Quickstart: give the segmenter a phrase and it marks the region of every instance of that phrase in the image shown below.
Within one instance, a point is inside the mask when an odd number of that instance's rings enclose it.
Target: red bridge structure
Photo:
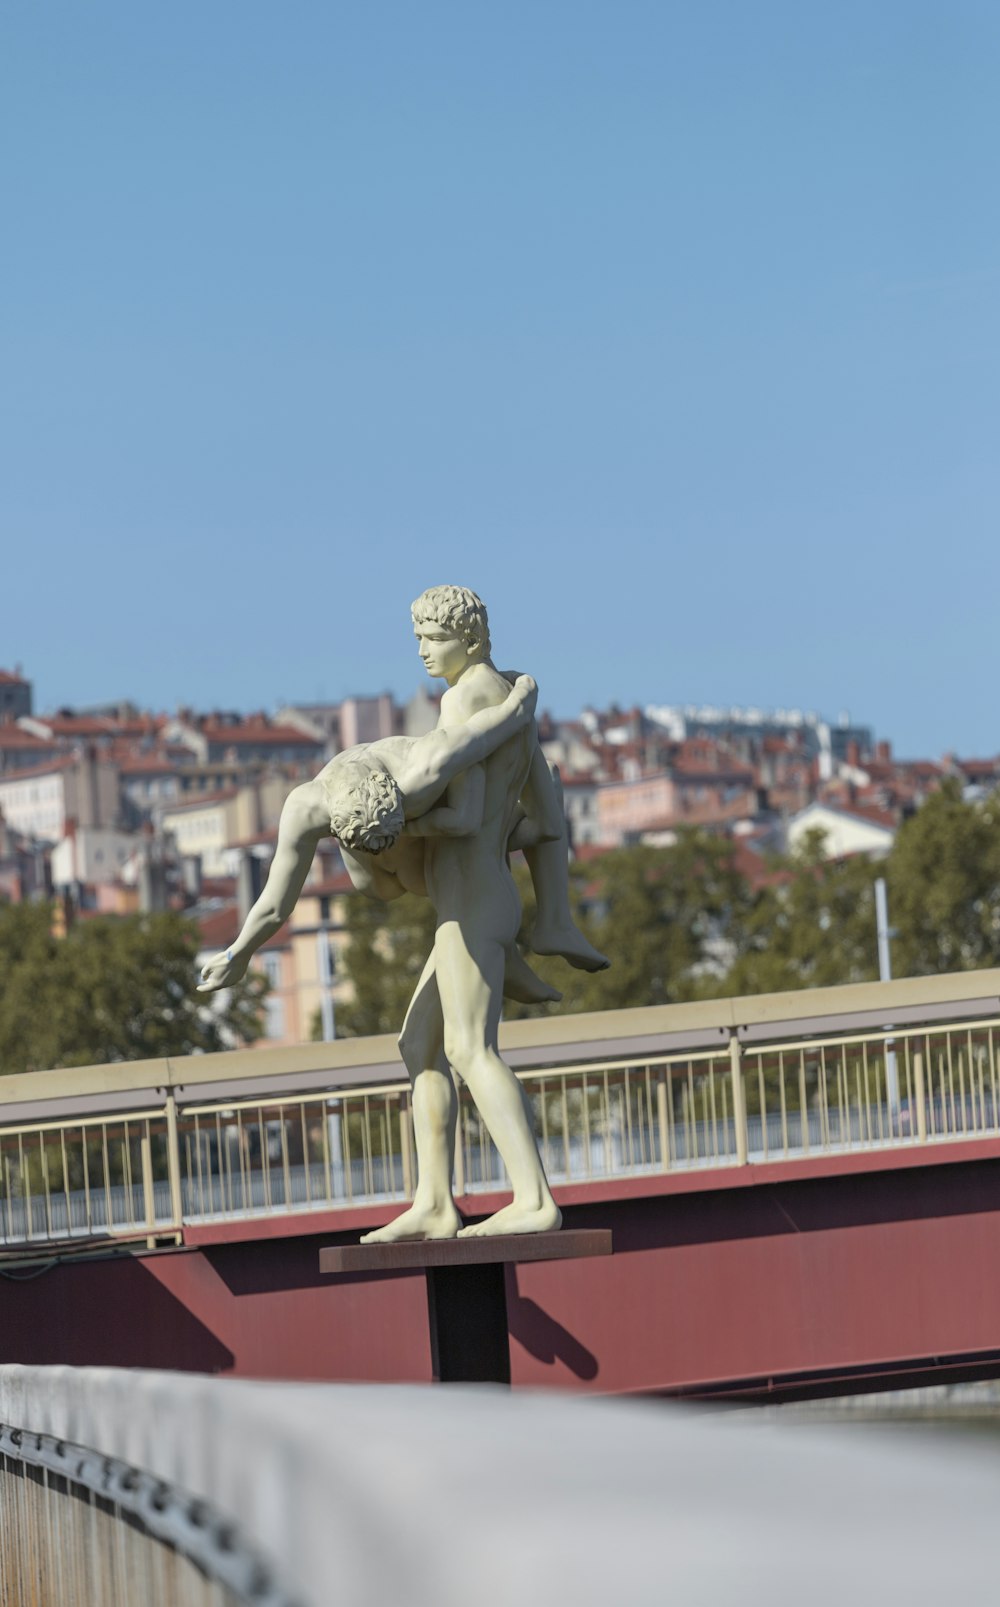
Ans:
[[[502,1048],[533,1101],[546,1166],[567,1227],[612,1229],[614,1256],[507,1267],[512,1384],[592,1392],[782,1399],[1000,1375],[1000,970],[514,1023],[503,1028]],[[408,1086],[392,1038],[373,1038],[0,1078],[0,1362],[182,1369],[270,1379],[430,1381],[425,1278],[415,1270],[369,1276],[320,1274],[320,1251],[391,1219],[412,1193],[416,1170]],[[455,1188],[466,1216],[488,1215],[505,1200],[504,1170],[472,1105],[463,1096]]]

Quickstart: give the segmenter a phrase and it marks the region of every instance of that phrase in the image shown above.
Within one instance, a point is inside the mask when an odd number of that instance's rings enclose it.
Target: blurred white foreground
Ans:
[[[124,1370],[0,1368],[0,1420],[5,1450],[0,1501],[0,1573],[26,1550],[17,1524],[31,1520],[30,1541],[59,1550],[62,1607],[102,1607],[97,1581],[112,1579],[117,1530],[129,1530],[131,1585],[126,1580],[99,1585],[108,1600],[155,1606],[158,1578],[168,1576],[146,1553],[164,1553],[135,1520],[124,1523],[114,1503],[89,1527],[78,1520],[87,1499],[44,1472],[25,1478],[17,1456],[63,1459],[74,1466],[61,1441],[102,1453],[83,1472],[92,1478],[102,1456],[144,1470],[165,1483],[159,1492],[160,1515],[173,1508],[182,1550],[194,1496],[211,1503],[212,1514],[195,1504],[193,1526],[208,1539],[198,1570],[161,1599],[166,1603],[258,1601],[408,1607],[997,1601],[1000,1460],[980,1439],[861,1426],[805,1426],[800,1419],[712,1413],[639,1400],[627,1404],[454,1387],[298,1386]],[[223,1525],[219,1556],[231,1558],[245,1543],[268,1564],[255,1586],[232,1584],[240,1569],[211,1573],[218,1518],[237,1520],[236,1535]],[[131,1481],[131,1497],[154,1507],[155,1484]],[[34,1489],[39,1506],[32,1515],[19,1492]],[[9,1576],[0,1600],[17,1601]],[[99,1568],[87,1548],[109,1552]]]

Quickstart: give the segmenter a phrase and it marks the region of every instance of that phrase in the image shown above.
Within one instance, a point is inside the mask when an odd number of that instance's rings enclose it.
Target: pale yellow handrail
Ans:
[[[1000,972],[999,968],[919,978],[611,1011],[563,1015],[505,1023],[501,1029],[501,1048],[516,1055],[519,1068],[532,1063],[544,1064],[553,1047],[570,1047],[579,1061],[587,1060],[587,1045],[599,1056],[603,1045],[615,1044],[617,1056],[628,1055],[628,1040],[668,1038],[717,1032],[721,1043],[740,1030],[787,1027],[794,1031],[796,1023],[824,1021],[836,1037],[836,1018],[877,1015],[884,1025],[904,1025],[893,1017],[971,1002],[990,1004],[1000,1013]],[[125,1062],[0,1076],[0,1122],[4,1106],[70,1098],[79,1099],[153,1090],[177,1091],[216,1083],[282,1081],[328,1073],[331,1088],[350,1083],[352,1070],[384,1067],[386,1083],[405,1078],[394,1034],[278,1048],[239,1049],[215,1054]]]

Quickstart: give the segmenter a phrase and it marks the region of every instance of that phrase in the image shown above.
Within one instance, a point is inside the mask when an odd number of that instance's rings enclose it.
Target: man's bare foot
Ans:
[[[531,968],[516,947],[512,945],[506,952],[503,993],[505,997],[523,1003],[558,1002],[562,997],[562,993],[542,980]]]
[[[537,924],[532,931],[530,945],[533,952],[542,955],[556,955],[564,958],[575,968],[593,972],[610,968],[611,961],[592,946],[579,930],[573,925],[549,928]]]
[[[244,976],[247,970],[250,958],[249,954],[240,955],[234,958],[230,949],[215,956],[203,966],[197,991],[206,992],[231,987]]]
[[[553,1200],[549,1199],[538,1208],[525,1207],[514,1201],[484,1221],[467,1226],[461,1230],[459,1237],[485,1237],[509,1234],[524,1234],[551,1231],[559,1228],[562,1221],[561,1212]]]
[[[453,1204],[439,1208],[414,1205],[384,1227],[364,1235],[360,1239],[361,1244],[392,1243],[407,1240],[422,1240],[449,1239],[457,1236],[461,1227],[461,1218]]]

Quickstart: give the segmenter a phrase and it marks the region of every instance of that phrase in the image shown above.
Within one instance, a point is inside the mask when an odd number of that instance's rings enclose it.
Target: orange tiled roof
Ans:
[[[207,949],[221,950],[229,946],[237,935],[239,930],[239,920],[237,906],[233,904],[224,908],[210,912],[196,919],[203,947]]]
[[[53,741],[42,738],[31,732],[25,730],[16,724],[10,725],[0,725],[0,747],[25,749],[30,748],[50,750],[54,747]]]
[[[298,727],[287,725],[274,725],[260,720],[241,722],[237,724],[216,724],[206,721],[200,728],[201,734],[209,741],[234,745],[254,743],[307,746],[316,750],[324,745],[321,740],[309,736]]]

